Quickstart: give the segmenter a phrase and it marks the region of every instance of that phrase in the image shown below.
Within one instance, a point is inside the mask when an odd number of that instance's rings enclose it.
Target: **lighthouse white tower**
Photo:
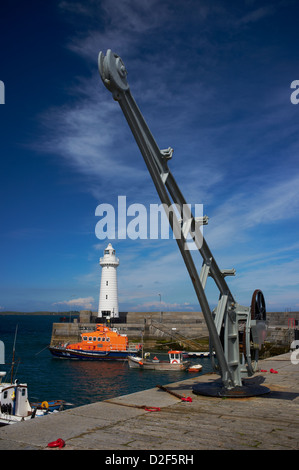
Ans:
[[[104,251],[104,257],[100,258],[100,264],[102,268],[100,291],[99,306],[98,313],[98,317],[104,317],[119,318],[118,302],[117,281],[117,268],[119,264],[119,259],[115,255],[115,251],[110,242],[107,247]]]

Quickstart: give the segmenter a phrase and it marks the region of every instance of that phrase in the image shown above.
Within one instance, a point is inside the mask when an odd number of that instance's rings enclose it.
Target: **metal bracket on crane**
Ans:
[[[208,222],[207,216],[198,219],[194,217],[181,192],[168,166],[168,162],[172,157],[174,149],[160,150],[149,129],[131,93],[127,78],[127,70],[121,58],[110,50],[105,54],[99,53],[98,64],[101,77],[104,84],[119,104],[127,121],[143,157],[162,203],[170,208],[173,203],[180,209],[181,218],[177,217],[172,210],[167,213],[168,219],[195,290],[209,333],[210,346],[214,369],[220,374],[220,379],[210,383],[199,383],[193,387],[193,393],[201,395],[239,397],[253,396],[268,393],[269,389],[253,382],[249,378],[257,371],[258,352],[265,338],[266,324],[266,311],[264,297],[261,291],[257,290],[253,293],[251,307],[243,307],[236,302],[224,277],[235,275],[235,269],[220,270],[200,230],[200,226]],[[215,309],[211,311],[205,292],[205,288],[208,276],[213,279],[219,291],[219,301]],[[203,259],[202,269],[199,276],[190,250],[186,249],[186,237],[190,235]]]

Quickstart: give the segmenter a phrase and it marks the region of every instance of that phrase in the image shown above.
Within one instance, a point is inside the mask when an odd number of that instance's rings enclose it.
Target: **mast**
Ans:
[[[13,350],[12,362],[11,373],[11,385],[13,382],[13,373],[14,367],[15,351],[16,339],[17,335],[18,325],[16,325],[15,335],[14,339]]]

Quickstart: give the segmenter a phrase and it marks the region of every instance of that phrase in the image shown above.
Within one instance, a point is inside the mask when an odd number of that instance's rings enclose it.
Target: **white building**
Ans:
[[[117,279],[117,268],[119,264],[119,259],[115,255],[115,251],[110,242],[107,247],[104,251],[104,257],[100,258],[100,263],[102,270],[99,302],[98,317],[104,317],[119,318],[118,300]]]

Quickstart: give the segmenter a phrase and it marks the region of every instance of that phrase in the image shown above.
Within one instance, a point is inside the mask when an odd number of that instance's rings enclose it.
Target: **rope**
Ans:
[[[138,409],[143,409],[146,411],[154,412],[159,411],[162,409],[159,407],[155,407],[143,405],[138,405],[121,403],[110,400],[105,400],[103,401],[112,404],[129,407],[140,408]]]
[[[164,391],[165,391],[179,399],[183,401],[185,401],[192,402],[192,398],[190,397],[185,398],[187,397],[178,394],[172,391],[161,385],[157,385],[155,386],[159,388]]]

